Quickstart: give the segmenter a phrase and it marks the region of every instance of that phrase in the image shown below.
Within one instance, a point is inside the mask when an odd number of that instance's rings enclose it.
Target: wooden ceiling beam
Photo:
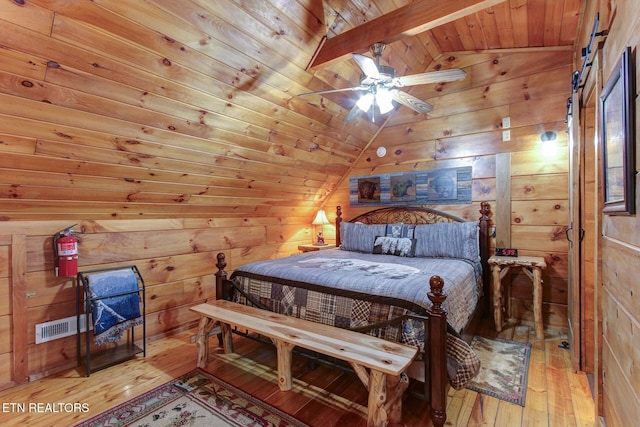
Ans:
[[[378,42],[390,43],[409,36],[415,35],[493,6],[506,0],[452,0],[448,1],[436,0],[420,0],[409,4],[394,11],[374,19],[334,37],[323,40],[308,66],[307,70],[329,65],[344,58],[351,53],[361,53],[367,51],[372,44]]]

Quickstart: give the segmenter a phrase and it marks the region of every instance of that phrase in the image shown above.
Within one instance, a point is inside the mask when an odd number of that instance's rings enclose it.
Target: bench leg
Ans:
[[[409,385],[409,378],[405,373],[400,376],[396,376],[386,375],[387,387],[387,401],[385,404],[385,409],[387,413],[387,417],[390,425],[403,425],[402,420],[402,404],[404,393],[407,389]]]
[[[217,322],[203,315],[200,320],[197,337],[197,348],[198,352],[197,361],[197,367],[205,368],[207,364],[209,355],[209,334]]]
[[[220,333],[222,345],[225,354],[233,353],[232,329],[230,325],[224,323],[220,323],[221,331],[221,335]]]
[[[282,341],[275,340],[275,343],[277,350],[278,378],[278,383],[280,390],[287,391],[292,389],[292,377],[291,373],[292,351],[295,345]]]
[[[387,398],[387,393],[386,374],[381,372],[372,370],[369,375],[369,387],[368,410],[367,427],[383,427],[387,426],[389,421],[385,409],[385,405]]]

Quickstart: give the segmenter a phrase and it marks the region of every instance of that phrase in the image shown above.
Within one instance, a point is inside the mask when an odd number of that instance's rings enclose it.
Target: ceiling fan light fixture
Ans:
[[[376,102],[381,114],[385,114],[393,110],[394,107],[392,101],[392,94],[388,89],[384,88],[379,88],[376,94]]]
[[[374,95],[370,92],[369,92],[360,97],[360,98],[356,103],[356,104],[361,110],[365,112],[369,111],[370,108],[373,103],[374,99]]]
[[[443,82],[457,81],[465,78],[467,74],[464,70],[457,68],[426,72],[398,77],[394,68],[390,66],[380,64],[380,59],[385,48],[383,41],[370,46],[373,57],[366,56],[358,53],[352,53],[352,57],[362,72],[359,86],[324,90],[302,94],[300,96],[324,94],[351,91],[361,92],[361,97],[342,120],[346,122],[355,118],[360,110],[370,114],[371,119],[374,123],[376,114],[388,114],[399,105],[405,106],[420,114],[428,114],[434,107],[426,101],[418,98],[403,90],[395,89],[405,87]],[[375,101],[377,108],[371,108]]]

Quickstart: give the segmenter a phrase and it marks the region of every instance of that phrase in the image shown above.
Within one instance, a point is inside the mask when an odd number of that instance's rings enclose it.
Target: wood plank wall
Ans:
[[[319,108],[290,94],[308,92],[307,85],[323,87],[322,77],[303,71],[324,30],[321,19],[301,19],[311,14],[303,5],[292,2],[284,15],[274,4],[263,2],[259,11],[241,7],[235,1],[183,2],[0,0],[0,211],[0,234],[24,234],[27,248],[24,324],[0,336],[0,358],[8,359],[12,337],[26,337],[28,348],[28,373],[32,379],[75,364],[75,337],[34,345],[34,324],[75,315],[74,281],[53,276],[52,235],[73,224],[80,235],[80,269],[85,270],[117,265],[138,264],[148,286],[147,323],[151,338],[192,324],[195,319],[187,307],[212,297],[215,254],[225,251],[229,270],[241,263],[295,253],[299,244],[312,243],[311,220],[321,201],[345,172],[376,128],[366,121],[343,126],[340,114],[347,114],[334,102]],[[10,306],[0,306],[0,331],[7,331]],[[262,14],[279,17],[282,34],[273,30]],[[11,293],[7,276],[0,275],[1,292]],[[329,124],[339,122],[339,131]]]
[[[543,256],[549,265],[543,274],[544,287],[543,308],[545,324],[561,329],[567,326],[567,244],[565,233],[568,222],[568,161],[566,123],[566,100],[570,93],[570,77],[572,70],[572,53],[569,49],[551,50],[532,52],[517,51],[472,54],[468,53],[451,54],[442,60],[465,69],[469,74],[464,81],[432,87],[418,87],[412,94],[432,100],[435,108],[424,122],[405,109],[398,110],[378,137],[365,151],[350,173],[350,177],[466,166],[473,167],[472,205],[442,205],[436,207],[467,219],[478,219],[480,202],[487,201],[495,208],[497,204],[506,204],[507,223],[496,223],[496,227],[506,227],[511,235],[511,247],[518,248],[521,255]],[[512,276],[512,316],[520,321],[533,323],[531,280],[520,271]],[[510,201],[496,194],[496,156],[503,153],[511,156]],[[326,205],[341,205],[346,220],[368,209],[350,206],[348,192],[349,180],[347,176]],[[553,131],[558,135],[552,149],[541,142],[540,137],[544,131]],[[505,116],[511,119],[511,141],[502,141],[502,120]],[[376,149],[383,145],[388,153],[382,158],[376,157]],[[453,99],[465,99],[464,105]],[[446,95],[438,96],[439,91],[444,91]],[[433,68],[442,64],[436,61]]]
[[[11,328],[11,323],[13,311],[11,301],[12,297],[11,268],[11,235],[0,235],[0,335],[3,339],[0,339],[0,390],[11,385],[13,381],[12,365],[13,353],[13,348]]]
[[[25,324],[11,333],[27,337],[27,374],[33,379],[75,364],[76,342],[72,337],[35,345],[34,324],[75,315],[74,281],[53,276],[52,235],[74,223],[82,239],[79,245],[81,270],[136,263],[147,283],[147,334],[153,338],[195,323],[188,307],[212,297],[215,254],[226,252],[229,272],[242,263],[296,253],[298,244],[312,242],[310,221],[321,203],[332,220],[336,204],[344,206],[346,219],[359,211],[348,206],[348,176],[473,165],[473,205],[439,207],[467,218],[477,218],[480,201],[498,202],[495,192],[495,154],[508,153],[511,157],[511,195],[509,225],[513,245],[523,253],[544,255],[550,266],[545,273],[544,313],[548,324],[562,328],[566,322],[566,191],[567,161],[564,117],[571,72],[571,52],[568,48],[450,54],[431,64],[431,70],[445,64],[464,68],[469,76],[461,82],[415,87],[410,93],[433,102],[435,108],[427,120],[403,107],[393,114],[386,129],[375,139],[378,126],[363,120],[342,124],[345,110],[332,103],[318,107],[292,96],[336,76],[327,70],[312,75],[303,73],[310,49],[324,29],[309,21],[308,33],[296,38],[295,21],[272,10],[291,31],[275,38],[257,16],[251,28],[263,40],[257,48],[249,34],[227,24],[231,19],[240,22],[253,12],[219,2],[188,2],[191,9],[172,1],[143,2],[35,0],[27,2],[0,1],[0,200],[0,235],[23,234],[26,241]],[[524,276],[514,275],[513,316],[531,321],[530,288]],[[557,132],[560,154],[551,159],[542,158],[538,136],[549,129]],[[501,142],[501,118],[511,117],[511,142]],[[7,357],[8,337],[1,333],[0,357]],[[379,160],[374,153],[381,144],[387,147],[387,157]],[[289,78],[292,74],[310,80],[303,85]],[[196,24],[187,22],[191,15],[203,18]],[[434,56],[439,53],[432,44],[429,49]]]
[[[640,364],[640,351],[636,339],[640,331],[640,283],[637,278],[640,261],[640,217],[639,188],[640,146],[638,140],[640,121],[639,117],[640,107],[637,95],[640,79],[640,67],[638,61],[638,49],[640,45],[640,20],[636,11],[637,5],[630,1],[598,2],[585,18],[593,19],[597,11],[600,15],[600,30],[608,29],[608,34],[602,45],[603,81],[607,81],[626,46],[631,46],[634,53],[636,90],[635,99],[635,155],[636,189],[635,195],[636,214],[632,216],[604,216],[599,213],[602,223],[601,243],[599,248],[601,281],[598,285],[596,306],[602,309],[602,347],[599,359],[602,366],[602,406],[598,415],[603,416],[607,426],[614,427],[637,425],[640,415],[640,376],[637,371]],[[581,39],[585,46],[589,34],[582,34]],[[599,141],[592,141],[599,148]],[[602,153],[598,152],[598,163]]]
[[[134,264],[138,266],[147,286],[146,301],[147,336],[153,338],[161,337],[167,333],[194,326],[198,319],[188,308],[215,296],[216,253],[223,252],[227,255],[228,270],[232,271],[238,264],[296,253],[301,233],[310,241],[311,237],[308,224],[286,224],[278,218],[260,219],[231,219],[99,220],[80,221],[74,229],[79,232],[79,266],[81,271],[114,266]],[[6,230],[19,229],[26,233],[25,281],[22,287],[22,296],[26,295],[22,324],[14,324],[11,334],[3,332],[0,347],[0,358],[10,357],[11,339],[16,336],[26,337],[28,375],[33,380],[60,369],[76,366],[76,336],[65,338],[35,345],[35,324],[75,315],[75,279],[54,277],[52,242],[54,233],[72,225],[67,221],[0,222],[0,236]],[[4,330],[9,327],[11,305],[5,303],[10,299],[0,298],[0,327]],[[11,293],[9,266],[0,267],[0,290]],[[0,262],[10,261],[8,245],[0,247]],[[9,373],[1,372],[0,384]],[[9,369],[11,363],[1,365]]]

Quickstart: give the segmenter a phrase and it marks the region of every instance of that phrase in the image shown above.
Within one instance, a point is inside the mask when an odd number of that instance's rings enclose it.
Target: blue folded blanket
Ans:
[[[138,292],[138,278],[132,269],[123,269],[91,274],[88,275],[88,292],[92,299],[93,321],[96,346],[120,341],[125,330],[142,323],[142,318],[140,312],[140,300]]]

